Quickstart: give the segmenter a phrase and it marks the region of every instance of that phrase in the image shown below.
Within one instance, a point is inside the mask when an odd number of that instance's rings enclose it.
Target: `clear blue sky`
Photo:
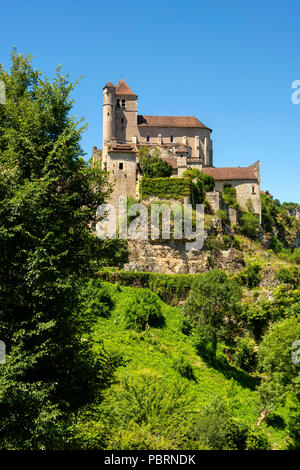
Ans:
[[[103,86],[109,81],[117,84],[121,75],[139,97],[138,110],[140,114],[171,115],[195,115],[213,130],[215,166],[246,166],[259,159],[261,163],[262,189],[268,189],[283,202],[287,200],[300,203],[300,169],[299,148],[300,106],[291,103],[291,83],[300,78],[300,0],[171,0],[133,1],[65,0],[46,2],[32,0],[1,2],[0,13],[0,62],[7,68],[12,47],[16,46],[19,52],[28,52],[35,56],[35,66],[52,78],[58,63],[74,79],[84,75],[74,94],[76,114],[85,118],[89,125],[82,141],[83,150],[90,156],[93,145],[101,147],[101,131],[102,121],[101,96]]]

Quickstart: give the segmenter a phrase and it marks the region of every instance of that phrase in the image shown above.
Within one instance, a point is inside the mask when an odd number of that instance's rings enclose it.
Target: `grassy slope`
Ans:
[[[109,351],[116,351],[122,354],[123,358],[127,361],[126,366],[119,367],[117,371],[117,378],[128,375],[151,375],[157,377],[162,377],[171,382],[181,382],[188,385],[188,394],[193,397],[193,406],[195,411],[209,403],[212,397],[217,394],[222,394],[230,403],[233,415],[241,418],[250,424],[255,425],[258,416],[258,412],[256,403],[255,380],[244,372],[232,367],[221,365],[216,369],[209,366],[197,355],[191,343],[191,339],[180,331],[180,327],[183,317],[179,308],[170,306],[162,302],[162,307],[166,322],[164,328],[153,328],[141,333],[130,330],[124,329],[120,321],[120,315],[126,303],[136,289],[132,287],[118,287],[112,284],[106,283],[115,303],[115,307],[108,319],[100,318],[97,323],[94,332],[95,339],[104,341],[105,348]],[[178,354],[182,355],[191,363],[196,380],[188,380],[175,371],[172,366],[174,360]],[[272,428],[262,424],[267,433],[274,449],[280,449],[285,448],[285,431]],[[117,383],[114,387],[118,387]]]

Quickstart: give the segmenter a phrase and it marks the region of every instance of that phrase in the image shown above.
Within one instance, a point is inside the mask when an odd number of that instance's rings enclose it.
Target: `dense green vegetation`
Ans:
[[[6,363],[0,365],[0,449],[232,449],[237,450],[300,449],[299,368],[297,342],[300,338],[300,286],[299,253],[291,241],[299,227],[294,214],[298,205],[282,204],[263,194],[263,228],[271,237],[270,249],[264,248],[258,239],[258,221],[250,205],[241,215],[240,225],[226,234],[229,222],[227,213],[209,216],[205,249],[208,257],[220,250],[235,248],[244,259],[245,267],[233,273],[213,268],[202,274],[176,275],[127,272],[121,269],[128,256],[126,243],[121,240],[99,241],[93,234],[97,206],[106,201],[111,189],[105,172],[83,161],[80,141],[82,130],[70,115],[72,104],[70,94],[74,86],[59,70],[52,83],[31,66],[31,58],[13,52],[10,72],[0,68],[0,78],[6,82],[7,104],[0,106],[0,228],[1,250],[0,279],[0,339],[6,341]],[[214,184],[213,180],[200,172],[191,170],[182,178],[142,178],[141,196],[180,199],[190,195],[193,187],[199,201]],[[155,154],[144,173],[170,171]],[[227,204],[235,206],[233,191],[226,192]]]
[[[82,341],[82,336],[91,326],[81,314],[79,286],[82,278],[91,275],[98,264],[96,260],[103,255],[103,244],[93,236],[91,222],[95,220],[96,209],[106,198],[110,190],[105,173],[96,167],[90,168],[81,157],[80,141],[82,130],[69,114],[72,107],[70,93],[75,85],[58,70],[52,82],[31,66],[31,57],[13,53],[10,73],[0,67],[0,79],[5,81],[7,94],[6,104],[0,106],[0,192],[1,196],[0,217],[1,260],[0,267],[0,339],[6,343],[6,363],[0,366],[0,449],[39,449],[64,447],[66,438],[64,423],[85,404],[101,399],[101,391],[111,383],[116,360],[103,350],[94,355],[91,342]]]
[[[192,283],[197,275],[187,274],[176,274],[172,275],[144,272],[128,272],[121,270],[116,271],[104,269],[97,273],[97,277],[102,280],[120,284],[126,286],[131,286],[149,288],[163,300],[168,303],[175,304],[182,300],[185,300],[190,290]]]
[[[230,207],[232,207],[236,209],[239,209],[239,205],[236,200],[236,189],[232,187],[225,187],[224,190],[223,194],[222,192],[222,197],[226,204]]]
[[[191,191],[191,184],[190,180],[183,178],[149,178],[143,177],[140,184],[140,199],[146,199],[152,197],[157,197],[161,199],[175,199],[181,201],[186,197],[190,197]]]
[[[191,201],[194,208],[196,204],[203,204],[205,200],[205,195],[207,191],[212,191],[215,185],[215,181],[213,177],[204,173],[197,169],[187,169],[183,174],[184,178],[189,178],[191,181]]]
[[[148,178],[152,178],[169,177],[172,175],[173,169],[171,165],[160,157],[160,152],[158,148],[155,148],[151,154],[147,146],[139,148],[138,157],[139,165],[141,170],[144,177]]]
[[[262,341],[255,341],[251,335],[251,328],[246,335],[235,320],[242,317],[242,313],[237,306],[241,301],[239,288],[220,271],[214,271],[196,277],[195,286],[187,303],[187,313],[191,307],[197,319],[186,317],[180,308],[166,305],[157,296],[154,312],[158,306],[164,322],[144,328],[128,327],[124,322],[124,310],[144,297],[144,288],[126,287],[97,280],[92,281],[100,291],[105,291],[113,305],[109,316],[99,314],[92,333],[97,351],[97,341],[104,339],[104,348],[111,354],[118,352],[125,362],[117,368],[116,383],[104,392],[104,399],[98,406],[88,406],[83,414],[74,421],[72,428],[78,438],[71,445],[85,448],[144,449],[259,449],[295,447],[299,443],[296,417],[299,407],[293,386],[299,373],[297,367],[288,363],[292,339],[297,337],[299,324],[295,317],[290,317],[289,321],[294,323],[294,334],[292,325],[285,334],[286,340],[281,344],[277,335],[278,348],[274,343],[275,335],[269,317],[264,323],[265,332]],[[284,393],[279,401],[270,396],[266,413],[265,391],[276,379],[276,357],[279,370],[283,356],[287,364],[286,373],[281,371]],[[217,331],[217,349],[212,362],[206,353],[207,349],[199,348],[199,333],[205,331],[205,327],[212,325]],[[207,288],[214,292],[215,303],[221,300],[219,311],[215,314],[212,301],[201,302],[196,310],[192,300],[196,292],[207,296]],[[235,313],[230,326],[222,313],[228,303],[235,305]],[[201,308],[211,313],[209,320],[201,317]],[[259,426],[255,425],[263,412],[263,418]],[[258,370],[262,370],[263,379],[258,376]],[[257,343],[261,345],[257,354]],[[280,329],[280,319],[276,333]]]
[[[269,196],[265,194],[261,194],[262,212],[262,227],[265,232],[271,234],[271,247],[277,252],[283,251],[283,254],[287,257],[292,254],[292,251],[294,247],[296,232],[300,233],[300,220],[295,217],[295,212],[298,208],[299,211],[299,205],[291,203],[283,203],[282,206],[277,199],[273,199]],[[283,249],[290,249],[286,251]]]

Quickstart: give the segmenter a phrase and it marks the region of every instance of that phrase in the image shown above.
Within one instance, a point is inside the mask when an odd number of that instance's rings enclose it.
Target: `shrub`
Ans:
[[[227,401],[224,400],[222,396],[216,396],[206,408],[197,415],[191,427],[191,434],[196,441],[197,439],[209,448],[216,450],[266,450],[270,449],[270,444],[264,432],[258,429],[252,429],[244,422],[236,419],[232,417],[232,410]]]
[[[220,219],[223,224],[229,224],[230,222],[229,217],[227,212],[221,209],[219,209],[216,213],[217,217]]]
[[[237,250],[241,250],[241,246],[240,242],[237,237],[234,236],[231,243],[232,243],[232,247],[236,249]]]
[[[284,429],[286,425],[286,424],[283,418],[278,414],[274,412],[273,412],[268,415],[267,414],[266,421],[267,425],[277,429]]]
[[[205,214],[209,214],[212,215],[213,213],[212,207],[211,206],[208,200],[205,197],[204,202],[204,212]]]
[[[140,290],[137,289],[135,297],[131,300],[128,303],[124,310],[124,322],[126,328],[131,328],[135,329],[139,331],[145,330],[146,326],[151,326],[156,327],[161,326],[164,322],[164,317],[161,311],[161,307],[160,302],[156,294],[152,293],[150,289],[146,289]]]
[[[270,249],[271,249],[276,253],[278,253],[282,250],[284,246],[283,245],[276,236],[273,236],[270,245]]]
[[[133,447],[140,449],[144,448],[149,449],[178,448],[187,432],[187,422],[189,424],[192,405],[192,398],[187,392],[187,386],[182,384],[180,380],[176,383],[155,376],[135,375],[131,372],[130,376],[125,376],[116,387],[110,389],[108,397],[108,403],[103,405],[104,411],[109,413],[110,428],[112,428],[112,438],[108,448],[128,449],[122,438],[122,445],[119,441],[119,436],[125,436],[132,428],[137,431],[139,427],[143,427],[145,432],[141,439],[141,443],[131,435],[129,445],[140,446],[144,447]],[[144,427],[148,427],[148,433]],[[168,447],[160,447],[164,445]]]
[[[130,449],[132,451],[147,450],[151,451],[156,450],[172,449],[173,450],[177,448],[173,441],[154,431],[151,426],[144,423],[139,424],[131,423],[130,426],[124,429],[119,429],[111,438],[107,448],[117,450],[126,450]]]
[[[200,180],[203,182],[204,190],[207,192],[213,191],[215,184],[215,179],[210,175],[206,174],[202,172],[198,169],[188,169],[184,171],[183,176],[189,178],[193,180],[195,179]]]
[[[210,192],[214,190],[215,184],[215,180],[213,176],[209,175],[208,175],[204,173],[202,178],[204,185],[205,190],[206,192]]]
[[[244,450],[246,447],[246,442],[248,430],[248,427],[245,423],[234,420],[231,416],[231,411],[227,403],[221,396],[216,396],[207,407],[196,416],[191,427],[191,434],[195,440],[198,440],[212,449],[217,450]]]
[[[195,332],[193,336],[193,344],[195,348],[197,353],[205,360],[210,363],[214,362],[216,356],[217,344],[217,339],[215,331],[211,326],[204,325],[203,326],[196,328]]]
[[[222,249],[223,249],[223,244],[219,237],[213,236],[209,236],[205,239],[204,244],[204,249],[207,250],[214,251],[216,252]]]
[[[239,275],[239,277],[242,284],[250,289],[256,287],[260,284],[261,278],[261,266],[257,263],[250,263]]]
[[[288,421],[287,426],[289,435],[291,438],[293,442],[293,447],[298,450],[300,450],[300,414],[299,405],[297,402],[297,406],[292,408],[290,412]]]
[[[236,205],[236,189],[232,187],[226,187],[225,189],[224,187],[224,191],[222,194],[222,198],[226,204],[230,207],[235,207]]]
[[[243,337],[238,337],[236,341],[236,349],[234,353],[234,361],[237,366],[249,372],[254,371],[257,363],[257,354],[255,341],[249,336],[245,336]]]
[[[204,184],[202,179],[197,179],[196,183],[193,184],[195,191],[194,189],[195,199],[194,204],[203,204],[205,197],[205,191]]]
[[[191,286],[195,278],[200,275],[188,274],[164,274],[144,272],[135,272],[103,270],[97,272],[97,277],[105,281],[115,283],[117,282],[125,286],[133,286],[137,287],[148,288],[159,296],[164,302],[176,304],[181,300],[185,300],[190,291]]]
[[[181,332],[184,334],[188,336],[190,335],[192,330],[192,326],[188,319],[186,318],[185,317],[182,321],[181,328]]]
[[[248,237],[252,239],[255,239],[258,235],[259,216],[258,215],[248,211],[243,213],[240,219],[240,224],[242,233]]]
[[[295,267],[288,267],[290,268],[281,267],[277,275],[277,277],[280,282],[295,288],[300,285],[300,272],[299,268]]]
[[[158,148],[154,149],[153,153],[150,155],[149,149],[146,145],[139,150],[138,154],[138,158],[141,170],[144,176],[150,178],[169,177],[173,174],[173,169],[171,165],[160,157],[160,152]]]
[[[297,358],[297,351],[293,347],[293,342],[299,340],[300,334],[300,326],[299,317],[294,316],[273,324],[263,338],[259,346],[258,355],[258,370],[263,373],[266,378],[263,379],[258,389],[261,406],[268,411],[272,410],[280,404],[284,404],[288,395],[290,401],[294,400],[299,404],[299,367],[292,359],[295,353]]]
[[[241,316],[245,322],[247,326],[252,330],[256,340],[259,340],[266,329],[267,328],[272,317],[272,313],[270,308],[270,302],[267,301],[257,302],[248,301],[244,303],[243,302]]]
[[[174,368],[176,372],[180,373],[181,376],[186,378],[190,380],[194,380],[195,378],[192,366],[191,365],[183,356],[179,356],[181,357],[176,358],[173,363],[173,368]]]
[[[228,248],[229,248],[231,244],[231,240],[230,236],[229,236],[225,234],[222,238],[223,238],[223,242],[225,247]]]
[[[247,436],[246,443],[246,450],[270,450],[271,448],[268,438],[264,432],[258,429],[250,429]]]
[[[290,259],[292,260],[290,261],[296,262],[294,263],[300,264],[300,246],[299,248],[295,248],[292,254]]]
[[[193,284],[188,298],[184,306],[185,313],[193,325],[197,326],[197,333],[199,336],[199,347],[204,353],[209,352],[209,355],[215,355],[217,341],[217,337],[222,337],[225,341],[232,337],[232,330],[236,328],[237,321],[237,317],[240,312],[241,287],[237,283],[230,281],[222,270],[218,269],[214,269],[196,278]]]
[[[113,302],[110,295],[102,284],[101,280],[97,279],[92,279],[82,288],[81,297],[81,316],[86,319],[87,322],[96,320],[98,317],[102,317],[107,318],[114,306]]]

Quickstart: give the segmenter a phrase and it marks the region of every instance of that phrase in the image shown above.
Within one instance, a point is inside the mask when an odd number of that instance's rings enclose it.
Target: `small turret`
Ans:
[[[115,137],[115,86],[110,82],[108,82],[103,89],[103,147],[106,141],[113,140]]]

